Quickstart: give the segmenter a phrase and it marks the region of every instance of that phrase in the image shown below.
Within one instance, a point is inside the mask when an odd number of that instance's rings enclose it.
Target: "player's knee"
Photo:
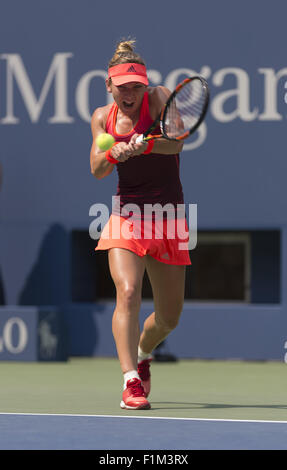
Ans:
[[[156,320],[160,327],[166,331],[169,332],[175,329],[177,326],[179,322],[179,320],[180,314],[176,314],[169,316],[158,316]]]
[[[125,282],[118,286],[117,287],[117,297],[128,306],[133,304],[139,302],[139,301],[141,297],[141,286],[140,286],[135,283],[131,282]]]

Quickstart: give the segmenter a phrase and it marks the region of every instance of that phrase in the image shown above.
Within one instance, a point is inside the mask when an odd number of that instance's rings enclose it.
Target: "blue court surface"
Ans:
[[[0,450],[7,450],[132,450],[167,450],[185,449],[191,450],[287,450],[287,421],[258,421],[207,419],[182,419],[172,418],[107,416],[93,415],[27,414],[0,413]]]

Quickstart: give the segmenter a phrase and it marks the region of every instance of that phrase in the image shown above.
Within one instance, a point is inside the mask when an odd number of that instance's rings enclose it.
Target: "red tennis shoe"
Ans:
[[[136,378],[128,380],[126,389],[123,392],[122,400],[120,404],[121,408],[133,410],[142,409],[150,409],[150,403],[146,399],[144,390],[140,380]]]
[[[137,370],[140,377],[145,394],[146,397],[148,397],[151,387],[151,383],[150,364],[153,358],[149,358],[149,359],[142,360],[142,361],[138,363],[138,368]]]

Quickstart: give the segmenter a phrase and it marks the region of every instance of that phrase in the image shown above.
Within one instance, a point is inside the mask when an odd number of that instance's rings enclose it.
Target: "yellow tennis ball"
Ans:
[[[115,140],[113,136],[107,133],[101,133],[96,139],[96,143],[100,150],[106,151],[110,149],[115,142]]]

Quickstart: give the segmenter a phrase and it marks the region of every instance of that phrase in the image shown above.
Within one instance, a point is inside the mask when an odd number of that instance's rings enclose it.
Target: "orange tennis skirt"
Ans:
[[[112,214],[109,219],[102,232],[97,246],[94,250],[108,250],[112,248],[123,248],[131,251],[141,257],[149,255],[159,261],[167,264],[182,265],[189,265],[191,264],[188,246],[189,236],[187,223],[185,218],[177,219],[149,220],[134,220],[117,215]]]

